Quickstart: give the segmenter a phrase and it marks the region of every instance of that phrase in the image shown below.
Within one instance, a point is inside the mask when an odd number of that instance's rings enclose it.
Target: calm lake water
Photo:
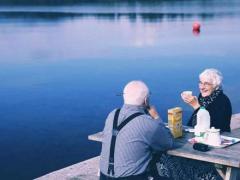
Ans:
[[[180,106],[184,109],[184,124],[193,110],[181,101],[180,94],[182,90],[192,90],[197,96],[198,92],[198,75],[203,69],[211,67],[219,69],[224,74],[224,90],[231,99],[234,113],[240,112],[239,80],[240,74],[240,22],[240,1],[229,1],[217,0],[215,1],[154,1],[150,3],[143,2],[127,3],[88,3],[71,6],[43,6],[39,7],[29,6],[0,6],[0,120],[0,179],[9,180],[32,179],[47,173],[81,161],[99,154],[100,150],[100,143],[87,141],[87,135],[102,130],[107,113],[122,104],[122,97],[117,95],[121,93],[125,84],[131,80],[138,79],[145,81],[152,91],[151,101],[159,110],[162,117],[166,122],[168,108]],[[193,21],[200,21],[202,26],[200,34],[196,35],[192,31],[192,25]]]

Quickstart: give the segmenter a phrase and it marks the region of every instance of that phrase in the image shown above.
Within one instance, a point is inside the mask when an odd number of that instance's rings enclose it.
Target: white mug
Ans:
[[[207,130],[204,137],[204,141],[209,145],[216,146],[220,146],[221,144],[221,142],[220,129],[216,129],[213,127],[209,129],[207,129]]]
[[[190,96],[192,96],[192,91],[183,91],[182,94],[183,97]]]

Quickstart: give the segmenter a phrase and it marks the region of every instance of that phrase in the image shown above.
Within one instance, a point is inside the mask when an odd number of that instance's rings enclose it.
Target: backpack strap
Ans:
[[[114,154],[115,150],[116,138],[120,130],[127,124],[132,120],[138,116],[145,114],[143,113],[138,112],[131,115],[126,119],[118,126],[117,127],[118,121],[118,120],[120,109],[117,109],[114,116],[113,125],[111,141],[110,148],[109,162],[108,167],[108,173],[110,176],[110,172],[114,177],[115,172],[114,171]]]

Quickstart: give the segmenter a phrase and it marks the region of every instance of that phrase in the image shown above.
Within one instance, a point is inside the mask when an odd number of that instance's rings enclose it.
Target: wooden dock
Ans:
[[[78,163],[62,169],[52,172],[36,179],[37,180],[98,180],[99,178],[98,165],[99,167],[99,156],[95,157]],[[235,113],[232,117],[231,124],[231,129],[235,129],[240,128],[240,113],[236,114]],[[101,132],[93,135],[90,135],[88,138],[91,140],[99,141],[98,140],[101,135]]]
[[[36,179],[37,180],[97,180],[99,179],[98,174],[98,168],[99,160],[99,156],[92,158],[67,167],[50,173]]]
[[[232,131],[234,129],[240,128],[240,113],[236,113],[238,114],[233,114],[231,120],[231,127]]]

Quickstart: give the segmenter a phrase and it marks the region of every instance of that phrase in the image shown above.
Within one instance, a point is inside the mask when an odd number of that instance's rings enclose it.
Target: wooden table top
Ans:
[[[215,163],[232,167],[240,168],[240,143],[234,144],[230,146],[228,146],[224,148],[211,148],[211,150],[206,152],[202,152],[195,150],[192,148],[192,144],[188,142],[188,138],[189,139],[193,137],[193,133],[183,132],[183,137],[175,139],[178,146],[177,148],[170,150],[166,152],[170,155],[177,156],[186,158]],[[88,138],[90,140],[102,142],[103,132],[98,133],[91,135],[89,135]],[[230,133],[224,133],[223,135],[229,136],[232,137],[240,138],[240,128],[234,130]]]

